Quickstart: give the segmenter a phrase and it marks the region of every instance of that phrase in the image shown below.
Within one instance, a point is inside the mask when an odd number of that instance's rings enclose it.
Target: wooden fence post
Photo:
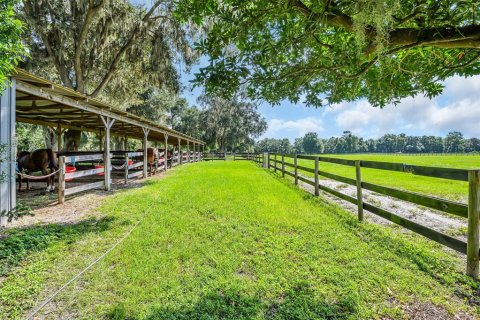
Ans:
[[[65,175],[66,171],[65,167],[65,158],[64,156],[60,156],[58,160],[59,169],[58,186],[58,203],[60,204],[64,204],[65,200]]]
[[[150,130],[145,128],[143,128],[144,135],[143,140],[143,178],[147,178],[148,176],[148,135]]]
[[[315,157],[315,196],[319,196],[319,173],[318,175],[319,167],[319,157]]]
[[[468,209],[468,228],[467,251],[467,268],[466,272],[468,275],[478,279],[479,271],[479,244],[480,236],[479,223],[480,201],[480,170],[471,170],[468,172],[469,184]]]
[[[267,160],[266,158],[267,162],[267,169],[271,170],[270,169],[270,154],[271,153],[267,152],[266,156]]]
[[[109,117],[107,117],[101,116],[102,122],[104,123],[105,129],[104,153],[104,159],[103,157],[104,165],[104,179],[105,189],[106,191],[110,191],[111,185],[111,162],[110,145],[110,141],[111,133],[110,135],[111,128],[113,125],[115,121],[116,120]]]
[[[363,221],[364,217],[363,210],[363,194],[362,190],[361,169],[361,161],[359,160],[355,160],[356,176],[357,197],[358,217],[359,221]]]
[[[168,153],[167,148],[168,150],[168,135],[164,134],[164,150],[165,148],[164,155],[164,172],[167,172],[168,166],[168,161],[167,157]]]
[[[297,154],[295,154],[294,159],[294,171],[295,185],[298,185],[298,173],[297,160],[298,162]]]
[[[125,160],[124,177],[124,183],[127,184],[128,184],[128,177],[129,167],[128,169],[129,165],[129,158],[128,153],[129,152],[125,153]]]
[[[177,163],[178,165],[182,165],[182,162],[183,158],[182,160],[183,154],[181,152],[181,140],[182,139],[178,138],[178,156]]]
[[[277,155],[275,152],[274,157],[274,171],[276,174],[277,168]]]
[[[282,154],[282,177],[285,177],[285,167],[284,154]]]

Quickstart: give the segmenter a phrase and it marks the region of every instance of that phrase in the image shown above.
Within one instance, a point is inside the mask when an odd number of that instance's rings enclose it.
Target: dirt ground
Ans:
[[[17,198],[20,203],[30,206],[33,209],[32,216],[24,216],[7,224],[6,228],[19,228],[42,224],[51,224],[55,223],[68,224],[77,222],[99,213],[96,210],[104,198],[111,196],[120,190],[124,190],[141,187],[145,179],[131,179],[127,185],[124,183],[123,176],[119,174],[113,174],[112,179],[111,192],[100,189],[96,189],[90,190],[66,197],[65,203],[61,205],[58,204],[57,190],[49,193],[45,191],[46,186],[45,182],[31,182],[30,185],[31,190],[25,192],[26,184],[22,185],[22,191],[17,193]],[[73,187],[85,183],[100,181],[104,178],[100,176],[99,177],[87,179],[76,179],[75,182],[66,182],[66,188]],[[146,180],[157,179],[163,176],[163,172],[159,172]]]
[[[464,241],[467,239],[467,219],[463,219],[452,215],[404,201],[393,198],[367,190],[363,189],[363,196],[364,202],[369,203],[425,226],[442,232],[455,237]],[[356,198],[356,186],[354,186],[332,180],[320,179],[320,184],[352,197]],[[340,205],[349,211],[357,214],[357,206],[351,203],[336,197],[321,190],[319,191],[323,196]],[[385,225],[393,224],[391,222],[365,210],[364,211],[366,219],[375,223]],[[314,194],[314,187],[299,180],[299,186],[308,192]]]

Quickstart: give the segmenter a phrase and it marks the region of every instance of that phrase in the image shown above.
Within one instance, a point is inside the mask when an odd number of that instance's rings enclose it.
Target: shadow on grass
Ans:
[[[40,183],[35,183],[29,191],[22,189],[22,191],[17,191],[17,201],[28,206],[33,210],[56,206],[58,203],[57,185],[55,191],[51,192],[46,192]],[[116,194],[143,187],[143,186],[155,183],[151,179],[147,180],[131,180],[129,184],[125,184],[123,178],[116,177],[112,182],[110,191],[106,191],[100,188],[88,190],[70,195],[65,197],[66,203],[87,194],[108,195]],[[103,181],[102,179],[83,179],[79,178],[74,181],[76,182],[66,186],[68,188],[73,186],[77,186],[89,183]]]
[[[90,233],[102,233],[110,228],[114,218],[110,217],[105,217],[100,219],[91,218],[74,224],[53,224],[17,229],[10,229],[0,235],[0,277],[5,275],[13,268],[18,265],[31,254],[45,250],[51,246],[62,241],[72,242],[84,235]]]
[[[123,304],[118,305],[105,317],[112,320],[127,319],[131,320],[144,319],[152,320],[159,319],[249,319],[253,318],[276,319],[348,319],[357,313],[357,302],[353,297],[347,297],[340,301],[330,302],[317,298],[314,291],[305,281],[297,284],[278,297],[272,302],[263,301],[259,298],[246,296],[236,289],[219,290],[201,297],[196,303],[177,308],[165,308],[159,307],[153,308],[145,315],[140,316],[130,315]]]

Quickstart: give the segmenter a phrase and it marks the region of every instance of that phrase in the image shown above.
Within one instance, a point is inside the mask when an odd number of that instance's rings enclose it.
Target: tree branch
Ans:
[[[426,28],[427,29],[415,28],[398,28],[390,31],[388,38],[388,46],[400,46],[414,44],[418,46],[425,46],[454,49],[455,48],[480,48],[480,25],[474,24],[455,28],[449,26]],[[342,28],[349,32],[353,31],[353,19],[336,8],[330,8],[323,14],[314,12],[300,0],[292,0],[291,5],[308,18],[320,23],[324,23],[329,26]],[[366,34],[367,38],[373,40],[377,34],[373,27],[367,27]],[[374,52],[375,46],[373,45],[367,48],[367,53]]]
[[[26,16],[30,23],[35,29],[41,38],[46,50],[48,54],[52,59],[55,67],[57,70],[61,80],[64,85],[70,88],[74,88],[72,82],[68,75],[68,71],[64,63],[61,62],[62,58],[55,54],[58,52],[54,49],[49,37],[47,33],[43,30],[37,26],[35,19],[31,18],[37,14],[31,2],[26,0],[24,3],[24,8]],[[53,30],[50,32],[58,32],[58,30]]]
[[[123,57],[126,51],[134,44],[135,40],[141,33],[144,27],[141,26],[146,25],[148,21],[160,4],[161,4],[162,0],[160,0],[155,3],[145,15],[142,20],[142,23],[138,24],[133,30],[131,35],[128,40],[120,49],[116,54],[110,65],[110,66],[106,73],[97,87],[90,96],[95,98],[102,91],[109,82],[114,74],[119,63]]]
[[[82,26],[76,43],[75,44],[75,53],[73,62],[76,78],[76,91],[83,93],[85,93],[85,82],[81,58],[84,44],[87,36],[90,30],[90,26],[92,23],[94,18],[101,10],[105,4],[104,0],[100,1],[97,5],[94,5],[93,0],[90,0],[84,22]]]

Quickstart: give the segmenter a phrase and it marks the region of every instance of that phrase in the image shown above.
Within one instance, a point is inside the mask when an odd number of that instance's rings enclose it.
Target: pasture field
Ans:
[[[376,184],[439,197],[460,202],[466,203],[468,198],[468,182],[450,180],[413,175],[413,174],[367,168],[362,168],[362,180]],[[383,162],[393,162],[424,166],[451,168],[476,169],[480,169],[480,155],[428,155],[424,156],[416,155],[393,155],[371,154],[322,154],[318,156],[356,160],[367,160]],[[355,178],[355,168],[353,167],[330,163],[319,162],[319,170],[350,178]],[[298,165],[314,168],[314,162],[311,160],[298,159]],[[314,174],[299,171],[300,174],[311,177]],[[286,158],[286,162],[293,163],[293,159]],[[287,170],[292,170],[292,168],[287,168]],[[278,155],[277,160],[281,159]]]
[[[463,274],[464,261],[446,252],[438,245],[414,234],[406,233],[395,227],[387,227],[358,222],[355,216],[336,205],[310,195],[271,173],[248,161],[230,162],[219,161],[185,165],[172,170],[163,178],[148,179],[142,188],[125,191],[105,200],[99,209],[101,213],[98,218],[72,225],[54,225],[6,231],[0,241],[0,319],[19,318],[85,267],[141,220],[130,236],[101,261],[54,299],[41,313],[48,319],[302,319],[405,319],[421,313],[430,318],[462,316],[467,320],[480,316],[479,301],[476,292],[479,283]]]

